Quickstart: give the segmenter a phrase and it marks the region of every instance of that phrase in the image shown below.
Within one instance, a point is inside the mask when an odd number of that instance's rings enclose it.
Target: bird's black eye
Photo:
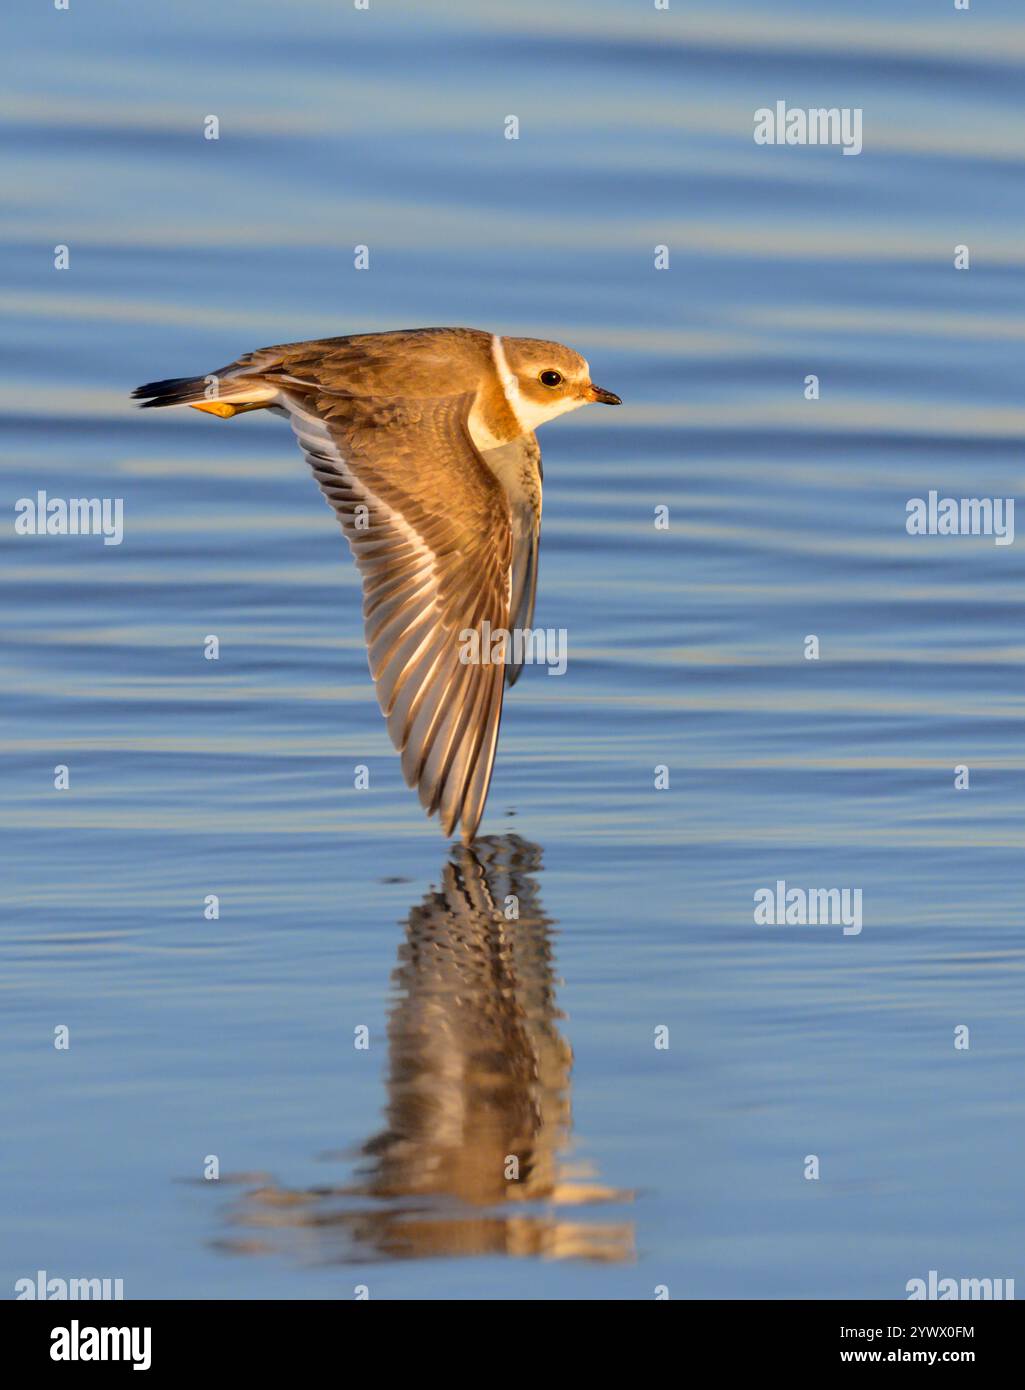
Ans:
[[[563,381],[563,375],[554,369],[546,369],[540,373],[539,378],[540,382],[547,387],[553,388],[559,386]]]

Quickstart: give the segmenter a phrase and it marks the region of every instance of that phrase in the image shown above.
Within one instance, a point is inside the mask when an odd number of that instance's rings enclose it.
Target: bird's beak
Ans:
[[[585,399],[590,402],[618,405],[622,404],[621,398],[609,391],[589,383],[584,393]]]

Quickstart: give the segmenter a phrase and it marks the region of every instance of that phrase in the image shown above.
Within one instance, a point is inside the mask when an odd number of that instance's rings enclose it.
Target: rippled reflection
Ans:
[[[583,1220],[578,1208],[595,1203],[628,1201],[631,1194],[603,1186],[582,1165],[565,1162],[571,1131],[571,1048],[559,1031],[550,919],[543,913],[534,874],[540,866],[539,848],[513,835],[455,848],[442,868],[440,887],[411,908],[394,978],[396,997],[389,1020],[386,1128],[363,1145],[354,1184],[296,1191],[268,1182],[247,1192],[230,1218],[232,1224],[261,1232],[259,1237],[218,1241],[219,1247],[246,1254],[286,1250],[291,1238],[312,1259],[410,1258],[491,1253],[616,1261],[634,1254],[633,1223]]]

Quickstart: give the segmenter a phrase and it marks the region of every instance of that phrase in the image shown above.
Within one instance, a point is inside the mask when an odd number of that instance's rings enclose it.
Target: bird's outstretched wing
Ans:
[[[504,665],[469,659],[463,634],[470,629],[482,634],[476,654],[491,657],[487,633],[509,626],[513,535],[507,496],[474,447],[467,428],[473,393],[430,399],[344,395],[300,380],[281,380],[277,408],[287,414],[320,487],[337,514],[362,577],[366,642],[378,699],[408,784],[416,787],[428,815],[438,811],[446,836],[461,822],[463,839],[472,840],[482,815],[492,772],[502,707]]]
[[[489,468],[500,478],[509,503],[512,532],[512,562],[510,616],[510,629],[525,634],[532,629],[537,583],[542,500],[542,478],[541,451],[534,433],[528,433],[509,443],[483,453]],[[511,687],[521,674],[523,662],[515,660],[510,652],[505,671],[507,684]]]

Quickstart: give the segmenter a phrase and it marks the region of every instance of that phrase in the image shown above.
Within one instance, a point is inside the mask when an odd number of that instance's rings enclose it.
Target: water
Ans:
[[[918,1275],[1025,1277],[1021,1264],[1022,549],[985,539],[908,538],[908,497],[1022,494],[1022,85],[1025,33],[1012,0],[958,13],[930,3],[675,6],[668,14],[641,3],[473,5],[201,4],[146,8],[108,2],[16,17],[2,115],[8,147],[3,225],[3,512],[26,494],[122,496],[125,542],[5,536],[3,1017],[0,1289],[29,1275],[122,1277],[127,1297],[419,1298],[650,1298],[661,1284],[674,1296],[899,1298]],[[495,778],[476,858],[447,847],[402,784],[364,669],[356,581],[341,539],[282,421],[137,412],[126,395],[140,380],[210,370],[263,343],[440,322],[564,339],[627,405],[583,411],[542,431],[546,486],[538,623],[569,629],[570,670],[559,680],[529,669],[507,703]],[[754,145],[752,112],[776,102],[864,108],[864,153]],[[863,889],[864,928],[755,926],[752,894],[776,884]],[[517,1186],[495,1174],[508,1153],[522,1163]],[[503,917],[509,890],[522,899],[518,925]],[[353,270],[354,246],[370,247],[371,271]]]

